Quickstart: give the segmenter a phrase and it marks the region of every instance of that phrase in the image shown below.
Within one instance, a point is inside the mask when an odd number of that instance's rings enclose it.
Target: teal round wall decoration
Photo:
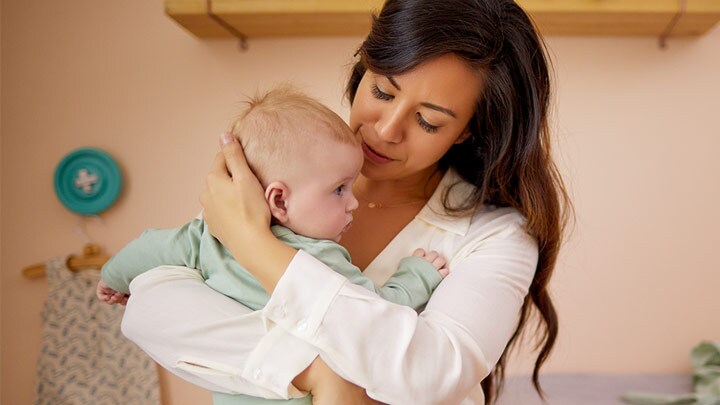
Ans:
[[[60,162],[55,170],[54,181],[55,191],[61,203],[70,210],[81,215],[93,215],[101,213],[111,206],[119,196],[122,185],[122,178],[118,165],[110,155],[100,149],[92,148],[80,148],[66,155]]]

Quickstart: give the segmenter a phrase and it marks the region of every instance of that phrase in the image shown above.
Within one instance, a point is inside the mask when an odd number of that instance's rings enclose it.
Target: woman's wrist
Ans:
[[[317,372],[320,367],[319,363],[323,361],[317,356],[310,365],[293,379],[292,384],[297,388],[302,391],[307,392],[311,392],[317,380]]]
[[[293,380],[293,385],[297,388],[313,395],[313,403],[338,403],[364,405],[381,405],[381,403],[370,398],[367,394],[364,388],[358,386],[342,378],[329,367],[320,357],[316,357],[314,361],[301,373]]]
[[[259,233],[252,238],[247,240],[238,240],[230,241],[225,246],[233,254],[234,258],[254,276],[268,293],[272,294],[277,284],[294,258],[297,250],[277,239],[269,228],[264,231]]]

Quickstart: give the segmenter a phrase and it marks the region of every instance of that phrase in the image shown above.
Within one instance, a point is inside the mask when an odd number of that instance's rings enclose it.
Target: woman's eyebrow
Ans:
[[[451,110],[431,103],[424,102],[420,104],[427,108],[429,108],[437,111],[442,112],[454,118],[457,118],[455,112]]]
[[[396,81],[393,76],[387,75],[385,76],[388,80],[397,90],[401,90],[400,86],[399,85]]]
[[[455,112],[447,108],[442,107],[428,102],[424,102],[420,104],[427,108],[429,108],[437,111],[442,112],[454,118],[458,118]],[[396,81],[393,76],[387,75],[385,76],[388,80],[397,90],[401,90],[400,86]]]

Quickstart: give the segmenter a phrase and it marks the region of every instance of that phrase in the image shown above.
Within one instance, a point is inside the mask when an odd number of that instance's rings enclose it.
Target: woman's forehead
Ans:
[[[454,54],[447,54],[426,61],[409,71],[401,74],[389,76],[377,75],[386,79],[390,85],[402,92],[417,96],[420,103],[429,103],[461,113],[474,108],[475,103],[480,95],[483,75],[476,69],[471,68],[469,64]]]

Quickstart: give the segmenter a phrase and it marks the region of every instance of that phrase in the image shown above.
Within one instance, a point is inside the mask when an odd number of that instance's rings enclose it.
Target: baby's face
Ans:
[[[358,206],[358,202],[353,194],[352,185],[359,174],[364,159],[361,147],[332,140],[328,140],[310,149],[307,154],[299,157],[296,170],[300,178],[289,185],[290,193],[287,204],[288,222],[283,224],[298,234],[317,239],[329,239],[338,243],[344,232],[349,229],[353,218],[352,213]]]

